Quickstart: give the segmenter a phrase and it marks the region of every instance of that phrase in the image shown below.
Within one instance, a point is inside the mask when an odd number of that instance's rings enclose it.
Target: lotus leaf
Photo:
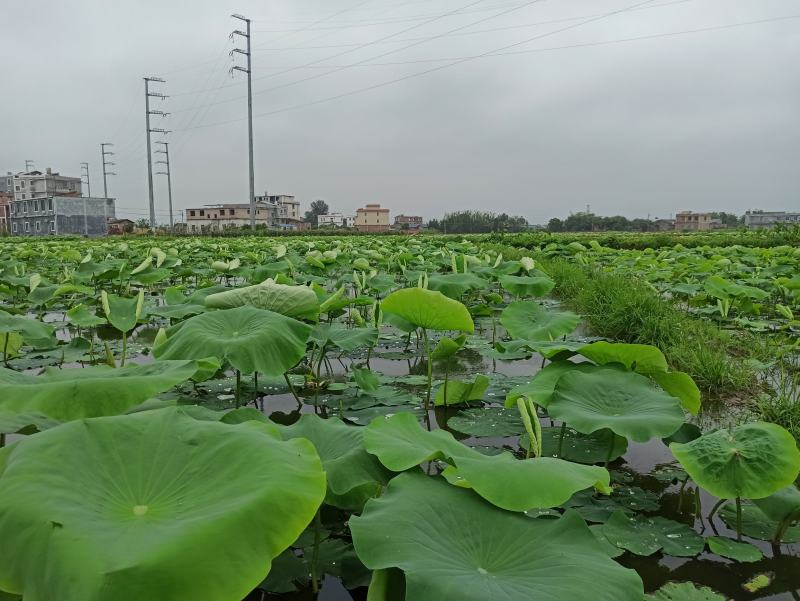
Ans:
[[[438,388],[434,402],[436,406],[461,404],[473,401],[481,401],[489,385],[489,379],[483,375],[477,375],[473,382],[468,382],[453,380],[448,381],[446,385],[443,384]]]
[[[599,365],[618,363],[626,367],[624,368],[644,374],[663,373],[669,371],[666,359],[659,349],[650,345],[618,343],[612,343],[604,341],[598,341],[582,347],[578,352],[585,357]]]
[[[501,314],[500,322],[506,330],[512,337],[521,339],[550,341],[573,332],[580,322],[580,316],[570,312],[548,310],[535,301],[518,301],[508,305]]]
[[[624,371],[611,367],[598,367],[588,371],[570,370],[558,379],[552,399],[546,408],[551,417],[567,422],[569,426],[586,435],[606,427],[621,436],[640,442],[646,442],[651,439],[669,436],[681,427],[684,417],[678,399],[658,390],[648,378],[637,373]]]
[[[560,519],[537,520],[499,510],[470,493],[419,473],[405,473],[392,480],[385,495],[368,502],[361,517],[351,517],[350,525],[357,553],[367,567],[376,570],[398,567],[406,574],[406,601],[439,601],[443,599],[529,601],[532,594],[555,601],[642,601],[643,586],[637,574],[620,566],[607,556],[578,515],[570,512]],[[556,577],[568,573],[568,578]]]
[[[739,497],[751,499],[764,498],[793,483],[800,471],[800,452],[793,437],[784,429],[776,424],[758,422],[739,426],[731,430],[719,429],[685,444],[677,443],[670,444],[671,451],[694,481],[717,498],[731,499]]]
[[[153,395],[167,390],[189,379],[198,368],[195,361],[160,361],[152,364],[128,366],[116,369],[105,366],[92,366],[79,369],[66,369],[46,368],[41,375],[32,375],[0,367],[0,411],[21,413],[38,412],[53,420],[66,421],[90,417],[118,415],[141,403]]]
[[[474,325],[468,310],[463,304],[446,296],[439,292],[417,288],[406,288],[392,293],[384,299],[381,305],[382,312],[395,314],[416,326],[430,330],[455,330],[473,334]]]
[[[21,441],[10,450],[0,482],[0,586],[34,601],[55,598],[133,600],[152,599],[184,599],[216,601],[244,598],[269,572],[270,562],[294,541],[312,519],[325,494],[325,479],[319,459],[308,440],[280,441],[252,422],[235,426],[192,419],[176,408],[129,415],[72,422]]]
[[[289,286],[275,283],[273,279],[269,279],[257,285],[220,292],[205,297],[205,305],[210,308],[225,309],[240,307],[246,305],[275,312],[290,317],[301,319],[317,320],[320,310],[320,305],[315,293],[308,286]]]
[[[757,547],[749,543],[738,542],[724,537],[715,536],[707,539],[709,550],[717,555],[738,561],[750,563],[760,561],[763,557],[761,550]]]
[[[622,511],[616,511],[606,522],[602,528],[603,533],[612,544],[625,549],[637,555],[648,556],[662,549],[665,554],[682,557],[688,557],[697,555],[702,552],[705,545],[705,540],[691,528],[684,524],[658,516],[649,517],[640,515],[630,515]]]
[[[167,339],[164,343],[154,348],[154,354],[161,359],[204,359],[210,356],[229,361],[232,366],[246,375],[255,371],[270,376],[280,376],[293,366],[304,356],[311,327],[294,319],[270,311],[245,306],[237,308],[215,311],[193,317],[166,330]]]
[[[646,596],[644,601],[726,601],[725,597],[706,587],[696,587],[692,582],[686,582],[682,583],[668,583],[655,592]]]
[[[755,504],[748,502],[742,502],[742,534],[755,539],[767,541],[774,541],[780,534],[780,541],[784,543],[800,543],[800,525],[788,526],[770,518]],[[734,503],[728,503],[719,511],[719,515],[729,528],[735,529],[737,524],[736,509]]]
[[[541,297],[547,295],[555,287],[555,282],[548,277],[541,277],[505,275],[499,278],[500,285],[509,292],[519,297]]]
[[[436,275],[431,276],[428,281],[428,289],[439,292],[452,299],[460,299],[468,290],[481,290],[486,288],[488,282],[472,273],[452,273],[454,274]]]

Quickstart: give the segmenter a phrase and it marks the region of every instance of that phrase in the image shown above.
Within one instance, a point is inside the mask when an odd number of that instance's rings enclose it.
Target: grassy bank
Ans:
[[[573,310],[582,315],[591,334],[623,342],[655,345],[661,349],[673,369],[689,373],[707,397],[748,400],[754,397],[760,388],[757,374],[746,360],[756,357],[760,346],[751,334],[738,335],[721,329],[711,322],[690,315],[663,298],[645,284],[620,276],[557,259],[537,258],[537,262],[557,282],[553,293]],[[507,258],[518,258],[525,253],[525,249],[491,245]]]

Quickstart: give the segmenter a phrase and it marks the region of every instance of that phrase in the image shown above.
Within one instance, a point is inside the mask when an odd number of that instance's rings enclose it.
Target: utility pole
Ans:
[[[111,151],[107,151],[105,148],[108,146],[113,146],[113,143],[101,143],[102,168],[103,174],[104,198],[108,198],[107,179],[107,175],[116,175],[116,173],[107,171],[107,167],[116,165],[115,163],[107,160],[106,157],[114,155],[115,153]]]
[[[81,175],[81,179],[82,183],[84,174],[86,178],[87,191],[88,197],[91,198],[91,193],[89,171],[89,166],[88,162],[81,162],[81,168],[82,172]],[[82,195],[83,197],[83,209],[84,231],[84,235],[88,237],[88,221],[86,197]]]
[[[157,82],[162,83],[166,80],[156,77],[145,77],[146,123],[147,156],[148,172],[148,183],[149,201],[150,223],[151,230],[155,232],[156,223],[153,182],[151,139],[151,133],[155,132],[162,133],[169,133],[165,130],[156,128],[151,128],[150,123],[150,115],[155,114],[164,117],[168,114],[162,111],[150,110],[150,98],[155,97],[163,99],[168,98],[164,94],[158,93],[150,92],[149,86],[150,82]]]
[[[235,47],[231,52],[231,57],[234,52],[246,55],[247,59],[247,67],[234,66],[231,71],[236,70],[247,73],[248,100],[248,120],[249,142],[249,183],[250,205],[250,214],[251,228],[255,233],[256,218],[255,197],[254,174],[253,135],[252,89],[251,37],[251,20],[243,16],[234,13],[231,17],[246,22],[246,33],[239,30],[233,31],[230,36],[232,40],[234,35],[238,35],[246,38],[246,51]]]
[[[34,169],[34,161],[32,160],[25,160],[25,171],[28,172]]]
[[[87,187],[87,196],[91,198],[91,193],[89,173],[89,164],[86,162],[81,162],[81,179],[82,183],[85,183]],[[86,181],[83,182],[83,177],[86,177]]]
[[[167,175],[169,207],[169,214],[170,230],[174,229],[173,211],[171,181],[171,172],[169,156],[168,142],[163,141],[155,143],[163,145],[164,149],[154,151],[157,153],[165,155],[165,161],[156,161],[156,164],[165,164],[166,172],[159,172],[156,174]]]

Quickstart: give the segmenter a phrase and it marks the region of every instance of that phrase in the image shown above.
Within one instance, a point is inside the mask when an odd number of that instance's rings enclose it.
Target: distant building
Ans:
[[[7,193],[13,195],[14,191],[13,180],[14,176],[12,172],[7,172],[7,175],[1,178],[0,179],[0,193]]]
[[[219,231],[228,227],[242,227],[251,225],[250,203],[228,203],[226,204],[206,205],[202,207],[191,208],[186,210],[186,227],[189,232]],[[300,216],[299,203],[294,196],[285,195],[269,196],[255,196],[256,211],[255,220],[256,226],[285,229],[302,229],[303,220]]]
[[[680,231],[700,231],[711,230],[713,227],[712,213],[694,213],[690,211],[683,211],[676,214],[675,225],[675,230]]]
[[[112,219],[114,218],[108,220],[108,235],[120,235],[134,232],[135,224],[131,219]]]
[[[10,222],[10,206],[13,199],[13,193],[4,191],[0,191],[0,234],[6,234],[10,232],[9,228]]]
[[[108,220],[115,218],[115,199],[93,197],[73,196],[60,196],[56,195],[23,200],[19,199],[11,202],[10,223],[10,232],[12,236],[83,235],[94,237],[108,235]]]
[[[656,231],[674,231],[676,228],[676,221],[673,219],[656,219],[653,223]]]
[[[345,217],[340,213],[332,213],[328,214],[323,214],[317,215],[317,223],[318,227],[344,227]]]
[[[423,225],[423,218],[420,216],[408,216],[402,214],[395,216],[394,223],[394,227],[398,229],[403,229],[420,230]]]
[[[49,167],[44,173],[37,170],[19,173],[13,176],[13,189],[15,200],[29,200],[35,198],[51,197],[82,196],[82,185],[81,178],[63,176],[58,173],[53,173]]]
[[[793,225],[800,225],[800,213],[756,211],[746,211],[745,216],[745,226],[750,229],[771,228],[778,224]]]
[[[357,209],[354,226],[358,230],[364,232],[382,232],[389,231],[390,227],[389,215],[391,211],[387,208],[383,208],[378,204],[368,204],[363,208]]]

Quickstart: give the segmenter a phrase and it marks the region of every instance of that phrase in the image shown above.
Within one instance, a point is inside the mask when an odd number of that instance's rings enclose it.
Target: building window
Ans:
[[[204,216],[204,210],[201,210],[200,209],[199,214],[201,217]]]
[[[234,209],[229,209],[229,215],[234,215]]]
[[[55,232],[55,223],[54,221],[50,221],[49,228],[50,232]]]
[[[48,202],[49,206],[49,210],[52,211],[53,209],[53,200],[51,197]]]
[[[194,210],[190,210],[189,212],[190,216],[194,217],[195,216],[195,212]]]
[[[41,230],[41,223],[40,221],[36,221],[35,224],[35,231],[40,232]]]
[[[26,184],[25,180],[22,180],[21,183],[21,187],[24,188],[25,188],[25,182]]]
[[[25,232],[29,232],[30,230],[30,225],[28,221],[24,222],[24,230]]]
[[[24,201],[23,206],[23,211],[26,215],[28,212],[28,202],[26,201]]]
[[[12,224],[12,231],[13,233],[17,233],[18,229],[17,227],[17,223],[15,222],[13,223]]]

